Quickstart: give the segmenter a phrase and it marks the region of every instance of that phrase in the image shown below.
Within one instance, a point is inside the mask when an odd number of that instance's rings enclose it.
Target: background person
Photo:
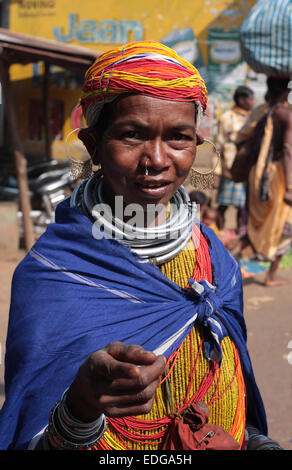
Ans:
[[[191,201],[196,203],[199,207],[199,214],[196,216],[201,218],[199,220],[201,220],[202,214],[203,214],[205,209],[209,204],[209,198],[204,192],[197,190],[192,190],[191,192],[190,190],[189,196]]]
[[[249,174],[248,189],[249,196],[248,209],[247,238],[259,258],[272,261],[263,284],[269,286],[282,285],[289,282],[278,277],[278,267],[283,255],[290,252],[292,237],[292,113],[287,100],[290,91],[288,87],[290,79],[268,77],[267,81],[269,110],[259,121],[253,133],[253,141],[250,165],[251,169]]]
[[[203,212],[202,215],[202,223],[206,226],[212,229],[216,234],[218,237],[219,231],[217,224],[218,216],[218,212],[216,208],[210,207],[206,207]]]
[[[225,222],[225,212],[229,206],[234,206],[237,210],[237,229],[240,228],[241,213],[245,203],[245,187],[244,183],[235,183],[229,171],[232,165],[236,155],[237,149],[235,144],[238,132],[242,127],[248,117],[250,111],[254,105],[254,92],[248,87],[241,86],[236,89],[233,97],[234,103],[233,107],[222,115],[218,122],[218,130],[216,138],[216,145],[222,156],[221,163],[221,174],[217,196],[218,208],[218,225],[221,230],[224,226]]]

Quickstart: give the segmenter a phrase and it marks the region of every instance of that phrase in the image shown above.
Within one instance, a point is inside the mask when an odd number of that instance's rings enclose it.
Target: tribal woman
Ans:
[[[93,164],[101,167],[76,187],[71,197],[56,208],[56,221],[36,243],[17,268],[13,278],[11,307],[6,350],[6,400],[1,413],[0,441],[2,449],[123,450],[191,449],[195,450],[214,449],[279,448],[276,443],[268,439],[265,411],[256,383],[246,345],[246,330],[243,315],[242,288],[240,268],[212,231],[197,221],[188,196],[182,185],[194,163],[197,145],[202,141],[196,134],[200,118],[206,108],[207,90],[198,70],[164,45],[153,42],[135,42],[101,55],[87,71],[81,101],[87,125],[78,135],[91,155]]]

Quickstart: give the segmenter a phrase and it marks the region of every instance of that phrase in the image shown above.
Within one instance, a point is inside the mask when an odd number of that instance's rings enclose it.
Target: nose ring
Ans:
[[[148,159],[146,159],[145,166],[145,176],[148,176],[148,165],[147,167],[148,163]]]

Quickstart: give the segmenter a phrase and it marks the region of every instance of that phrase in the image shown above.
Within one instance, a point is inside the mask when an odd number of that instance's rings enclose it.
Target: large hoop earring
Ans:
[[[71,174],[72,178],[76,181],[78,180],[82,180],[90,178],[93,174],[92,162],[90,158],[86,160],[76,159],[70,158],[71,168]]]
[[[92,160],[87,151],[84,145],[80,139],[75,139],[69,143],[69,140],[72,135],[78,131],[80,131],[80,128],[76,128],[68,134],[65,141],[65,145],[67,157],[69,159],[71,168],[71,175],[74,181],[87,179],[93,175],[93,171]]]
[[[205,138],[203,142],[198,148],[202,151],[208,155],[208,150],[204,150],[202,146],[206,143],[212,146],[212,153],[216,155],[216,162],[214,166],[211,170],[205,172],[199,171],[192,167],[190,171],[190,181],[191,185],[198,189],[206,190],[208,189],[212,189],[214,185],[214,172],[217,166],[221,159],[220,153],[213,142]]]

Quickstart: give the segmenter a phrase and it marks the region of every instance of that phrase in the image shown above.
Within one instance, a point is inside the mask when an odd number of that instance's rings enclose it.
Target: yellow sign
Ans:
[[[210,92],[218,86],[220,79],[241,62],[238,34],[240,26],[256,0],[246,0],[242,3],[231,0],[162,0],[158,2],[154,0],[109,0],[101,3],[94,0],[19,0],[10,4],[10,30],[62,42],[66,44],[77,45],[97,50],[101,52],[130,41],[147,40],[155,40],[170,46],[192,63],[196,65],[205,79]],[[42,81],[43,65],[40,63],[23,66],[13,66],[11,72],[17,104],[21,134],[27,153],[38,154],[44,151],[44,131],[42,123]],[[50,94],[52,125],[51,131],[53,138],[53,157],[64,157],[64,141],[69,132],[82,124],[78,103],[82,81],[82,77],[78,77],[55,66],[51,66],[51,81]]]

